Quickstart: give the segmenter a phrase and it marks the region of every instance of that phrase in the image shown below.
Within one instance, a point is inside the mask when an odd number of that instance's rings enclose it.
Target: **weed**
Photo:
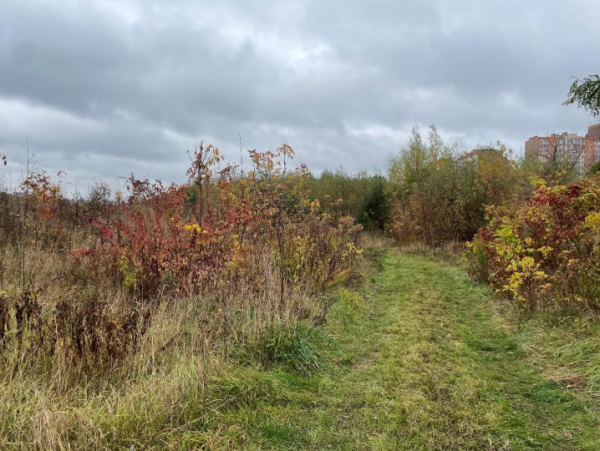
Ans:
[[[321,330],[305,323],[296,323],[291,325],[283,324],[269,327],[245,344],[245,349],[236,351],[236,357],[255,362],[261,362],[264,367],[268,368],[274,365],[282,366],[304,375],[309,375],[319,370],[322,365],[322,359],[318,350],[323,348],[329,339]]]

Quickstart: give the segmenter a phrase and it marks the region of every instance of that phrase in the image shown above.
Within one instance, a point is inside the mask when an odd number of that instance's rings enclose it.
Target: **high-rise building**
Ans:
[[[588,132],[586,136],[588,138],[593,138],[600,139],[600,123],[592,126],[588,127]]]
[[[565,159],[570,162],[582,173],[588,170],[592,165],[600,160],[600,123],[589,127],[586,136],[579,136],[578,134],[565,132],[561,134],[553,134],[549,136],[535,136],[529,139],[525,143],[525,155],[532,154],[538,158],[541,162],[547,162],[557,158]]]

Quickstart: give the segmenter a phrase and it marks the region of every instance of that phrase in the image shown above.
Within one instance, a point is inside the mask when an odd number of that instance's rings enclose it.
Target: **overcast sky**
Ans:
[[[188,159],[186,151],[202,140],[217,145],[229,158],[239,160],[239,135],[244,149],[270,150],[287,141],[296,150],[298,162],[306,163],[313,172],[343,167],[349,171],[385,169],[387,157],[402,147],[413,124],[435,124],[448,141],[459,141],[466,150],[501,139],[519,153],[528,137],[555,131],[584,132],[594,119],[574,106],[561,106],[573,78],[600,72],[600,2],[596,0],[286,0],[224,0],[220,1],[164,0],[0,0],[0,152],[8,155],[10,165],[0,171],[16,180],[26,159],[26,135],[40,167],[64,170],[85,189],[91,180],[115,180],[133,171],[136,175],[183,182]]]

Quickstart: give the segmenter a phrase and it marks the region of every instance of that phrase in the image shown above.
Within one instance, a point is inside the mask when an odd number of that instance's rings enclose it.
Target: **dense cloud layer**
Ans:
[[[297,150],[298,158],[316,172],[342,166],[350,171],[384,169],[387,156],[402,146],[413,123],[435,124],[450,141],[460,140],[466,149],[500,140],[519,151],[528,137],[550,131],[584,131],[593,118],[574,107],[561,106],[572,79],[598,72],[600,5],[596,0],[538,0],[527,2],[512,0],[476,0],[401,2],[389,0],[353,1],[344,0],[279,2],[272,0],[243,1],[39,0],[2,0],[0,7],[0,153],[8,154],[13,178],[21,171],[17,163],[26,161],[26,135],[41,167],[64,169],[82,184],[94,179],[115,180],[132,172],[182,182],[188,157],[185,152],[201,140],[214,143],[233,158],[238,159],[240,135],[244,148],[271,149],[287,141]]]

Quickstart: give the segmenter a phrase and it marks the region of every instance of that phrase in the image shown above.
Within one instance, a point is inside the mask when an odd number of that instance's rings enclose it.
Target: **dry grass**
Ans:
[[[194,152],[187,185],[165,187],[161,182],[128,178],[126,195],[117,192],[113,201],[108,186],[97,187],[86,201],[65,196],[60,182],[44,172],[28,172],[16,194],[1,193],[0,200],[0,414],[0,449],[115,449],[135,445],[163,449],[166,443],[180,449],[180,432],[194,429],[201,443],[224,439],[218,417],[231,406],[250,405],[265,395],[267,388],[249,367],[283,365],[307,374],[319,368],[314,329],[306,325],[324,321],[334,287],[357,279],[359,225],[338,211],[340,200],[313,201],[304,181],[309,171],[304,165],[290,173],[285,164],[294,151],[286,144],[275,152],[250,152],[254,171],[240,175],[234,165],[222,166],[218,148],[199,146]],[[229,370],[231,358],[238,363]]]
[[[364,271],[371,284],[336,290],[325,328],[314,328],[313,319],[321,317],[322,301],[297,289],[282,305],[278,294],[276,277],[268,277],[260,297],[250,288],[227,298],[226,309],[221,294],[166,300],[157,306],[149,329],[141,338],[135,352],[109,369],[92,371],[58,360],[31,368],[21,367],[14,373],[0,369],[0,450],[57,450],[170,449],[250,450],[284,449],[597,449],[597,358],[597,324],[581,320],[568,331],[566,319],[552,328],[539,317],[517,326],[493,310],[489,291],[468,281],[461,268],[424,256],[381,252],[387,243],[379,238],[379,272]]]
[[[3,374],[0,392],[0,449],[114,449],[132,444],[160,447],[160,435],[176,434],[178,429],[203,426],[205,421],[215,421],[220,411],[232,405],[249,403],[248,396],[258,396],[247,391],[262,390],[255,382],[245,388],[243,367],[230,368],[226,362],[229,346],[243,346],[232,337],[227,339],[220,337],[211,343],[205,327],[194,327],[186,309],[166,314],[156,320],[138,352],[118,368],[113,369],[109,375],[91,375],[74,368],[45,373],[19,372],[12,377]],[[244,334],[261,326],[238,320]],[[219,318],[212,322],[213,329],[220,325]]]
[[[262,274],[261,288],[258,292],[253,285],[239,284],[234,294],[226,289],[187,298],[167,297],[156,299],[144,333],[137,333],[135,341],[123,358],[102,361],[103,356],[89,349],[89,359],[73,358],[74,349],[65,343],[73,330],[52,330],[49,326],[58,324],[57,307],[66,300],[75,312],[82,305],[101,305],[107,322],[119,321],[133,311],[127,294],[111,284],[99,285],[90,283],[90,274],[80,261],[69,261],[59,253],[29,248],[23,253],[6,248],[3,257],[3,276],[0,291],[5,306],[21,289],[33,293],[46,329],[43,343],[32,337],[34,322],[16,323],[15,309],[7,309],[9,318],[0,341],[3,363],[0,369],[0,449],[110,449],[144,443],[160,448],[161,434],[174,434],[178,428],[187,428],[190,421],[203,423],[214,417],[215,413],[252,395],[242,387],[235,388],[235,379],[243,376],[243,369],[236,368],[234,374],[226,363],[234,349],[254,344],[261,333],[303,320],[312,321],[322,313],[323,306],[318,298],[297,287],[289,287],[283,304],[279,295],[279,280],[267,258],[258,272]],[[80,338],[86,343],[103,331],[90,327]],[[106,339],[126,340],[120,329]],[[8,281],[23,281],[20,287]],[[251,391],[260,389],[252,382]]]

